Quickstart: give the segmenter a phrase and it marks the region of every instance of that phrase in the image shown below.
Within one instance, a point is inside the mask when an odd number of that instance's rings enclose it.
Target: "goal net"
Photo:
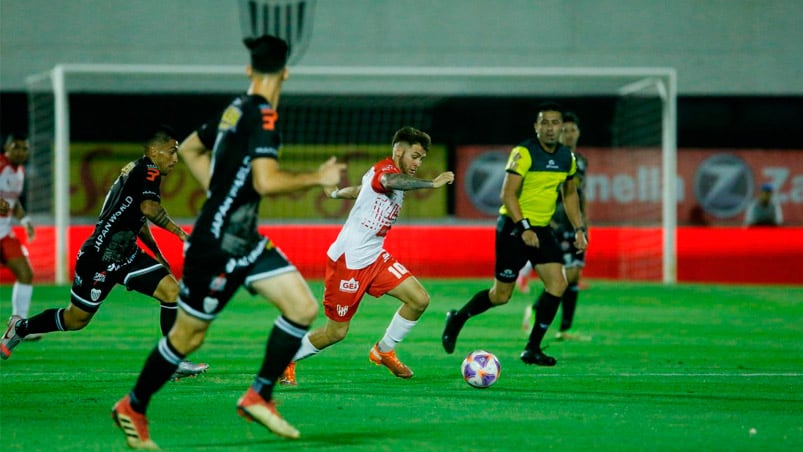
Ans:
[[[386,155],[389,138],[403,124],[429,131],[441,152],[431,152],[424,170],[432,176],[459,165],[466,156],[460,152],[484,131],[475,123],[444,125],[455,108],[482,110],[482,105],[499,99],[520,100],[531,108],[535,100],[587,97],[610,97],[619,99],[609,121],[612,146],[595,151],[600,160],[590,164],[589,175],[598,169],[610,172],[620,159],[642,160],[661,182],[645,206],[639,204],[639,195],[614,207],[623,215],[592,225],[644,227],[644,244],[623,237],[622,247],[644,246],[645,259],[617,263],[630,274],[671,282],[675,280],[674,248],[675,222],[674,178],[665,175],[675,173],[675,71],[668,68],[493,68],[333,67],[291,66],[291,80],[283,89],[280,109],[284,141],[292,151],[284,154],[282,166],[305,168],[332,155],[357,164],[349,167],[348,181],[357,183],[366,163]],[[171,116],[183,124],[175,129],[185,133],[217,113],[245,87],[244,69],[239,66],[86,65],[62,65],[28,78],[31,137],[34,148],[29,164],[32,183],[40,184],[30,190],[29,204],[41,223],[54,225],[51,255],[57,283],[67,283],[69,225],[93,223],[106,190],[122,165],[140,155],[142,135],[134,132],[143,118],[136,116],[109,117],[102,109],[93,108],[98,99],[125,99],[145,106],[154,97],[181,96],[183,107]],[[343,217],[343,207],[321,202],[317,194],[305,194],[272,200],[270,221],[324,222]],[[432,190],[435,202],[405,202],[402,219],[459,223],[463,218],[455,212],[456,195],[445,190]],[[171,215],[182,220],[195,217],[204,195],[178,169],[163,183],[163,196],[184,199],[186,203],[170,209]],[[504,139],[521,139],[522,128]],[[622,260],[639,254],[630,248]],[[589,197],[589,203],[605,201]],[[414,191],[409,196],[425,196]],[[314,216],[307,212],[314,205]],[[501,125],[504,118],[494,118]]]

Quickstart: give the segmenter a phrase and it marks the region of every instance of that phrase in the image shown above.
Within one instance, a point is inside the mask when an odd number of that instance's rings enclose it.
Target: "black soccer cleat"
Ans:
[[[541,350],[533,350],[525,349],[521,354],[520,358],[524,363],[529,365],[533,364],[541,366],[555,366],[557,362],[555,358],[549,356],[544,354]]]
[[[456,344],[457,338],[465,322],[466,321],[460,319],[456,310],[449,310],[446,315],[446,321],[444,331],[442,337],[442,345],[447,354],[453,354]]]

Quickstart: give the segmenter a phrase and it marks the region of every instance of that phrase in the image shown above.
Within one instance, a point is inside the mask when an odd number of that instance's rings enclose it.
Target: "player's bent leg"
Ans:
[[[327,348],[341,341],[346,337],[350,325],[350,321],[344,322],[338,322],[331,319],[327,319],[327,323],[324,327],[320,327],[307,333],[302,339],[300,347],[287,367],[279,379],[279,384],[284,385],[297,386],[296,373],[296,362],[314,355]]]
[[[430,296],[426,290],[418,280],[414,277],[409,277],[403,281],[396,287],[386,293],[400,300],[403,304],[399,312],[404,319],[413,320],[418,320],[428,307],[430,303]]]
[[[276,306],[287,319],[301,325],[310,326],[318,315],[318,305],[308,285],[299,272],[292,271],[268,278],[255,281],[252,285],[253,290]]]
[[[151,295],[153,297],[164,303],[176,303],[178,299],[179,288],[177,280],[175,278],[171,273],[163,277],[159,282],[155,290]]]
[[[96,312],[90,312],[83,309],[77,305],[71,302],[64,311],[63,314],[64,325],[63,326],[65,331],[74,331],[83,329],[90,323]]]
[[[197,350],[203,343],[207,331],[212,321],[197,318],[192,316],[184,311],[183,309],[179,309],[176,321],[168,336],[171,344],[175,347],[178,352],[186,356]]]

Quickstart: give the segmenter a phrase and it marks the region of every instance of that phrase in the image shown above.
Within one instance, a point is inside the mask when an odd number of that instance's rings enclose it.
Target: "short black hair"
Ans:
[[[280,38],[270,35],[264,35],[257,37],[248,37],[243,40],[245,46],[249,49],[251,60],[251,67],[256,71],[261,73],[268,74],[279,72],[285,67],[289,57],[290,52],[290,48],[287,42]]]
[[[577,128],[580,129],[580,122],[578,117],[575,113],[566,111],[568,112],[563,112],[563,121],[564,123],[569,122],[576,124]]]
[[[146,141],[144,146],[146,150],[152,145],[164,143],[176,138],[175,137],[175,133],[171,126],[164,124],[160,124],[154,128],[150,136]]]
[[[400,142],[405,142],[411,145],[418,144],[426,151],[428,151],[431,144],[431,137],[425,132],[409,126],[405,126],[395,132],[392,142],[392,146]]]
[[[560,112],[563,119],[563,109],[557,102],[547,101],[549,102],[544,102],[538,105],[536,112],[536,118],[542,113],[546,111],[555,111]]]

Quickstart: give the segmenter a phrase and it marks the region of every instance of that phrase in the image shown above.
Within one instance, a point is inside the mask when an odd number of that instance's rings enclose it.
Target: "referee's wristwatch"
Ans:
[[[587,227],[585,226],[581,226],[576,228],[575,229],[575,234],[579,232],[581,232],[585,234],[587,234]]]

